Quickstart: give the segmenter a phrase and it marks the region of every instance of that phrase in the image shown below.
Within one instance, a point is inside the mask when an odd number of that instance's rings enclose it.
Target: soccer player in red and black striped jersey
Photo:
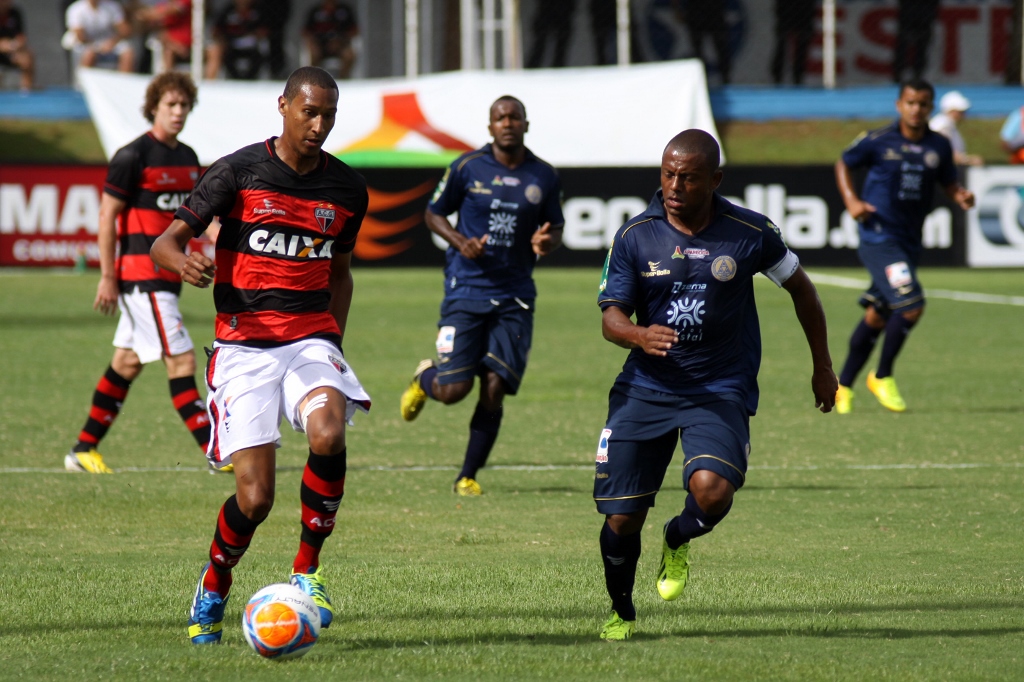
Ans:
[[[171,72],[156,76],[147,88],[143,113],[153,128],[116,152],[110,163],[100,206],[98,241],[102,274],[93,308],[111,316],[118,308],[121,312],[113,343],[115,349],[112,361],[96,387],[88,417],[75,444],[65,458],[65,467],[72,472],[112,473],[96,449],[118,415],[131,384],[146,364],[162,359],[167,371],[173,404],[201,449],[205,452],[210,438],[209,418],[195,381],[196,364],[192,343],[177,306],[182,282],[177,274],[157,269],[148,253],[153,241],[163,232],[178,206],[192,189],[199,175],[199,162],[194,150],[177,139],[197,100],[197,88],[187,74]]]
[[[155,263],[203,289],[212,282],[217,313],[216,340],[207,368],[208,402],[213,431],[208,457],[215,468],[233,463],[237,490],[221,507],[207,563],[202,570],[188,620],[189,637],[194,644],[219,643],[233,569],[248,547],[258,525],[268,516],[274,500],[276,448],[280,446],[280,419],[285,416],[295,430],[307,434],[309,453],[300,488],[302,520],[299,548],[292,567],[291,582],[311,596],[320,609],[322,627],[329,626],[334,614],[320,574],[320,550],[333,529],[343,493],[346,469],[345,424],[357,408],[368,412],[370,401],[341,350],[352,293],[351,253],[368,204],[367,184],[359,174],[321,149],[336,120],[339,93],[334,79],[323,69],[305,66],[292,73],[277,104],[283,119],[283,135],[238,150],[212,164],[151,251]],[[221,222],[215,263],[197,251],[185,256],[184,246],[217,216]]]

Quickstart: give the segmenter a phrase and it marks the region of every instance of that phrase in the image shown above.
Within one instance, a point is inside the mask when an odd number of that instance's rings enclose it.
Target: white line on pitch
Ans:
[[[931,289],[925,288],[925,297],[967,302],[995,304],[1017,306],[1024,306],[1024,297],[1018,296],[1009,296],[939,289]],[[866,289],[870,283],[866,280],[808,272],[813,282],[851,289]]]

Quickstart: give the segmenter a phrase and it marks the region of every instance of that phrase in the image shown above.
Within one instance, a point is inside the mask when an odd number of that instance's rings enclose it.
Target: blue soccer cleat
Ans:
[[[321,628],[328,628],[333,620],[334,614],[333,607],[326,591],[320,572],[320,567],[315,568],[311,566],[308,573],[293,572],[290,577],[290,584],[294,585],[310,596],[319,608],[321,619]]]
[[[188,633],[192,644],[215,644],[220,643],[222,635],[222,624],[228,595],[223,596],[215,592],[206,591],[203,586],[204,578],[208,570],[213,570],[209,561],[201,571],[195,595],[190,611],[188,625]]]

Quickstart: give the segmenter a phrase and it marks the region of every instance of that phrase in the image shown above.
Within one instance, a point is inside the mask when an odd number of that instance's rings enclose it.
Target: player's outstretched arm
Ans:
[[[636,325],[622,309],[611,305],[603,311],[602,322],[602,331],[605,339],[626,349],[641,348],[646,354],[663,357],[667,355],[669,349],[678,342],[678,334],[671,328],[659,325],[653,325],[646,327]]]
[[[151,248],[150,255],[153,261],[160,267],[179,274],[185,282],[199,288],[207,288],[213,279],[216,268],[215,264],[200,251],[193,251],[186,257],[185,248],[191,239],[195,237],[195,233],[189,225],[180,219],[175,219],[164,233],[156,240]]]
[[[350,268],[352,253],[335,253],[332,259],[329,286],[331,297],[328,309],[337,322],[343,341],[354,287]]]
[[[104,192],[101,199],[97,240],[98,244],[101,275],[93,308],[106,315],[113,315],[117,308],[119,289],[118,273],[116,271],[117,217],[125,208],[126,202]]]
[[[489,235],[485,234],[482,238],[467,237],[453,228],[447,218],[434,213],[428,208],[425,212],[425,221],[429,229],[446,241],[453,247],[459,251],[463,257],[473,260],[485,254],[485,246]]]
[[[812,377],[812,388],[815,398],[815,406],[825,413],[830,412],[834,405],[838,382],[833,370],[828,345],[826,320],[822,305],[815,288],[802,267],[798,267],[796,272],[784,282],[783,286],[791,295],[797,317],[804,331],[811,352],[813,368]]]
[[[876,207],[860,199],[854,187],[852,176],[848,167],[843,160],[839,159],[835,165],[835,174],[837,185],[847,210],[855,220],[860,221],[876,211]]]

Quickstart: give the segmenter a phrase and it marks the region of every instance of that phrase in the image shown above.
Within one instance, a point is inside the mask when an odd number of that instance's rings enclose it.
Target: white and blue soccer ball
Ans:
[[[301,657],[311,649],[318,639],[321,627],[320,612],[312,598],[294,585],[281,583],[267,586],[256,592],[243,609],[242,623],[244,638],[257,654],[269,659],[282,660]]]

